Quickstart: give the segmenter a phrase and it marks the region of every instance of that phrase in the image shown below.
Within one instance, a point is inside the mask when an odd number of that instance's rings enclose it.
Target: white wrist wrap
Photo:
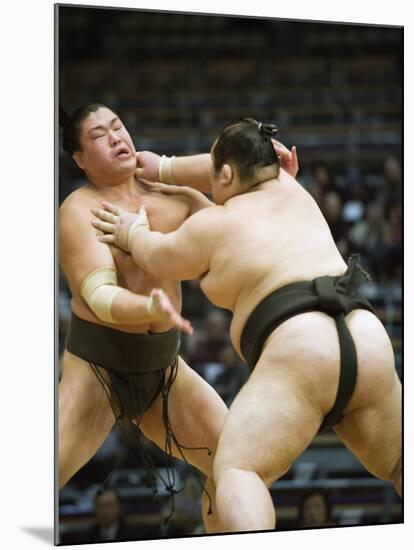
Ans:
[[[150,229],[148,218],[146,213],[145,206],[139,212],[138,216],[135,221],[130,227],[128,231],[127,246],[129,252],[131,248],[131,239],[134,234],[138,231],[143,231],[141,230],[149,231]]]
[[[124,289],[117,285],[117,276],[114,268],[109,266],[99,268],[88,275],[83,281],[80,288],[80,294],[90,308],[100,320],[110,323],[118,323],[112,316],[111,311],[112,303],[117,294]]]
[[[169,157],[162,155],[159,166],[159,181],[163,183],[171,184],[173,183],[172,178],[172,162],[175,156]]]

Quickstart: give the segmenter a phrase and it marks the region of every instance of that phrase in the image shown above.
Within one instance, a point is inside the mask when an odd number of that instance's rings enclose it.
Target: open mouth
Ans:
[[[119,159],[127,158],[130,156],[130,152],[128,148],[126,147],[122,147],[115,153],[116,158],[121,158]]]

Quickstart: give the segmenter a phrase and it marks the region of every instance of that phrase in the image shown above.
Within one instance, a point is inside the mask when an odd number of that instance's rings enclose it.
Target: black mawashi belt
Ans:
[[[325,418],[319,431],[326,431],[341,419],[343,411],[355,388],[357,372],[357,359],[354,341],[345,322],[345,316],[354,309],[363,308],[373,312],[373,308],[366,298],[359,293],[359,286],[369,277],[357,263],[358,255],[353,255],[349,260],[348,267],[345,273],[340,277],[325,276],[319,277],[311,281],[293,283],[277,290],[266,298],[258,305],[250,316],[243,330],[240,343],[242,355],[250,369],[254,368],[260,356],[264,344],[268,336],[282,323],[293,316],[310,311],[321,311],[333,317],[335,321],[338,333],[340,348],[340,374],[338,390],[334,406]]]
[[[172,364],[178,354],[180,346],[180,332],[176,329],[161,333],[141,334],[128,333],[86,321],[72,314],[69,330],[66,342],[66,349],[78,357],[103,367],[128,373],[142,373],[151,372],[165,368]]]

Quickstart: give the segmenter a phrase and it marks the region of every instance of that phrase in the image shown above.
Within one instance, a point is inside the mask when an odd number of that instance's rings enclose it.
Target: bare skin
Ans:
[[[258,174],[258,181],[264,181],[249,192],[243,193],[235,166],[225,165],[219,174],[210,173],[214,200],[218,205],[195,214],[172,234],[162,235],[153,231],[138,231],[131,241],[131,253],[136,262],[150,273],[156,272],[177,280],[202,276],[201,287],[206,296],[216,305],[232,311],[231,340],[240,357],[240,338],[245,322],[258,303],[273,291],[287,284],[326,275],[336,276],[344,273],[346,266],[333,240],[327,224],[314,200],[292,176],[282,169],[277,180],[266,180],[265,173]],[[225,421],[214,463],[217,503],[222,526],[228,531],[274,529],[276,519],[272,500],[266,487],[279,478],[303,452],[315,437],[323,419],[333,406],[338,387],[340,357],[337,331],[333,319],[322,312],[309,312],[289,319],[272,332],[250,377],[233,402]],[[371,312],[356,309],[345,318],[355,343],[358,359],[358,376],[355,390],[345,410],[343,420],[333,429],[372,475],[391,482],[401,496],[401,385],[395,371],[393,352],[389,338],[381,322]],[[117,222],[101,240],[120,244],[131,222],[122,212],[108,206],[109,210],[117,215]],[[174,164],[176,181],[179,167]],[[202,238],[203,247],[196,246]]]
[[[135,212],[144,204],[152,224],[161,232],[175,231],[191,213],[210,205],[209,201],[200,195],[194,196],[194,190],[181,190],[173,194],[162,193],[159,186],[149,187],[135,180],[135,149],[125,128],[119,129],[118,121],[112,122],[114,115],[109,109],[99,109],[83,122],[81,140],[83,147],[82,154],[73,157],[86,172],[90,182],[73,193],[62,204],[59,217],[60,261],[72,293],[72,310],[78,317],[96,324],[108,325],[95,316],[78,291],[84,277],[99,267],[112,266],[116,268],[119,286],[126,290],[116,296],[111,309],[112,314],[117,323],[110,326],[118,330],[134,333],[165,332],[176,326],[191,333],[189,323],[180,316],[181,302],[181,284],[156,275],[150,275],[137,267],[130,255],[115,247],[100,243],[96,239],[98,232],[90,226],[91,209],[101,207],[101,200],[111,200],[123,208]],[[63,357],[63,372],[59,388],[59,484],[62,488],[78,470],[94,455],[105,439],[115,422],[113,411],[101,385],[87,363],[66,350]],[[213,460],[227,408],[217,393],[179,357],[177,377],[169,393],[169,414],[172,428],[180,444],[190,447],[208,447],[212,452],[211,456],[205,451],[184,451],[186,459],[209,478],[206,486],[213,500],[213,514],[206,515],[208,499],[203,494],[203,512],[207,532],[219,531],[219,524],[214,502],[215,487],[211,480]],[[162,413],[162,400],[160,395],[143,415],[140,430],[163,450],[166,441]],[[157,297],[155,304],[163,318],[155,321],[147,311],[148,296],[154,288],[163,290],[163,297]],[[126,147],[128,151],[118,161],[113,153]],[[172,453],[178,458],[183,458],[175,445]]]

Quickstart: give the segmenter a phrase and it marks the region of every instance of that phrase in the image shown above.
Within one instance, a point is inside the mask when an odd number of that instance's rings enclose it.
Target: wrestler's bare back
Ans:
[[[209,299],[218,306],[230,309],[233,313],[231,332],[233,343],[238,351],[242,328],[256,305],[273,291],[285,285],[298,281],[309,280],[322,275],[341,275],[346,269],[346,265],[335,244],[326,221],[313,199],[295,179],[285,174],[278,180],[270,180],[258,186],[255,191],[232,197],[224,205],[215,208],[217,219],[211,225],[212,235],[211,242],[221,242],[219,247],[212,246],[208,272],[202,278],[201,287]],[[205,214],[211,215],[212,211]]]
[[[174,281],[164,280],[144,272],[136,265],[131,256],[115,246],[97,243],[96,236],[101,233],[90,226],[91,209],[102,207],[102,200],[107,200],[107,196],[98,189],[88,184],[76,190],[66,198],[60,208],[60,237],[61,243],[69,239],[75,244],[74,240],[84,246],[90,243],[92,256],[94,252],[92,248],[103,247],[109,247],[116,270],[118,279],[118,285],[137,294],[149,295],[153,288],[161,288],[166,292],[175,308],[181,311],[181,291],[180,284]],[[189,201],[181,195],[173,196],[166,196],[146,188],[138,182],[133,196],[120,196],[116,202],[118,206],[129,212],[137,212],[142,205],[146,206],[149,219],[152,227],[163,234],[176,230],[190,214]],[[71,306],[73,311],[78,317],[94,323],[113,327],[117,330],[135,333],[152,332],[162,332],[170,329],[172,325],[163,321],[148,323],[121,325],[123,324],[110,325],[98,319],[79,294],[79,277],[75,280],[78,259],[76,254],[70,254],[67,246],[61,244],[60,257],[62,268],[68,280],[72,295]],[[69,229],[65,232],[66,220],[72,217],[82,218],[83,223],[77,224],[77,232]],[[93,259],[89,270],[93,271]]]
[[[346,265],[335,244],[327,223],[313,198],[295,179],[284,173],[279,180],[270,180],[258,186],[256,191],[232,197],[222,206],[217,206],[197,214],[205,231],[205,253],[208,257],[208,267],[201,280],[201,289],[214,304],[232,311],[231,337],[233,345],[241,357],[240,338],[245,323],[256,306],[273,291],[293,282],[310,280],[323,275],[337,276],[345,273]],[[274,359],[274,364],[284,365],[288,375],[303,383],[327,413],[332,406],[336,395],[339,372],[339,351],[338,338],[334,320],[322,312],[309,312],[291,318],[274,331],[265,346]],[[384,377],[393,381],[395,376],[392,346],[383,325],[371,312],[356,309],[346,317],[360,357],[358,384],[347,410],[360,407],[376,395],[376,386],[383,387]]]

